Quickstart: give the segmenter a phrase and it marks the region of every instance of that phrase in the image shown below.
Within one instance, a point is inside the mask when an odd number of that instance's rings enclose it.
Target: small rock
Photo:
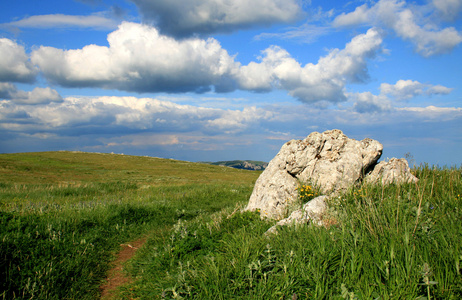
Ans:
[[[292,214],[288,217],[279,221],[266,232],[266,234],[277,233],[277,226],[293,225],[302,224],[306,224],[311,221],[318,225],[322,225],[322,218],[325,213],[327,209],[326,200],[328,196],[318,196],[305,204],[302,209],[299,209],[291,213]]]
[[[385,185],[393,183],[399,184],[404,183],[415,183],[419,181],[410,171],[407,160],[403,158],[401,159],[393,158],[386,162],[381,162],[376,165],[371,173],[365,177],[366,182],[375,183],[381,183]]]

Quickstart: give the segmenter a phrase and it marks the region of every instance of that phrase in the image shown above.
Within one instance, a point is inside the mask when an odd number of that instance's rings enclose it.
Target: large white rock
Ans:
[[[367,138],[361,141],[350,139],[339,130],[330,130],[322,133],[314,132],[302,140],[292,140],[283,145],[279,152],[268,165],[256,182],[254,189],[248,203],[247,210],[260,210],[261,216],[276,219],[283,219],[297,202],[297,188],[300,182],[313,184],[317,186],[323,194],[330,194],[344,191],[356,182],[363,179],[369,168],[375,165],[382,154],[383,146],[377,141]]]

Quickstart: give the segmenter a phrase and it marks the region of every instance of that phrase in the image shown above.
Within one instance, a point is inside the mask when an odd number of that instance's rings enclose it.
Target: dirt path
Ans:
[[[120,251],[117,255],[117,259],[112,263],[112,268],[108,271],[108,275],[106,279],[106,283],[100,286],[101,292],[101,299],[106,300],[113,299],[116,295],[116,289],[120,286],[129,282],[130,278],[125,277],[123,271],[123,264],[128,260],[133,257],[135,253],[146,241],[147,237],[143,237],[127,244],[121,244],[122,249]]]

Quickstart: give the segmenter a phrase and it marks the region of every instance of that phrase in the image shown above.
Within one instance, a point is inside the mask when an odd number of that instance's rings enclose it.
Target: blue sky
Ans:
[[[417,164],[460,165],[462,161],[462,0],[403,1],[399,0],[361,1],[273,0],[96,0],[52,1],[15,0],[1,2],[0,9],[0,153],[63,150],[145,155],[193,161],[211,161],[240,159],[271,160],[286,141],[305,138],[310,132],[340,129],[348,136],[359,140],[367,137],[379,140],[384,146],[383,159],[411,154]]]

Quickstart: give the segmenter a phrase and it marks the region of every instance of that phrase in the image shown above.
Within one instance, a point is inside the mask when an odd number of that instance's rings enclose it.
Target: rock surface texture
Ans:
[[[302,140],[292,140],[283,145],[279,152],[271,161],[257,180],[246,210],[259,210],[262,217],[267,217],[273,219],[281,219],[289,213],[298,202],[297,188],[300,182],[314,185],[319,188],[323,195],[334,195],[345,191],[354,184],[363,180],[367,174],[371,172],[370,180],[374,182],[381,180],[384,184],[394,182],[413,181],[418,180],[409,171],[406,159],[393,159],[386,163],[376,164],[383,151],[383,145],[375,140],[367,138],[360,141],[348,138],[341,130],[330,130],[322,133],[314,132]],[[292,223],[294,219],[302,219],[313,218],[310,214],[311,210],[304,207],[288,220],[283,222]],[[316,207],[325,207],[325,198],[321,198],[322,204],[316,203]],[[307,202],[308,208],[311,202]]]
[[[381,162],[376,165],[371,173],[366,176],[366,182],[387,184],[396,183],[400,183],[407,182],[405,183],[417,182],[418,180],[415,176],[410,173],[410,169],[407,160],[403,158],[401,159],[393,158],[386,162]]]
[[[263,173],[258,178],[246,209],[251,210],[260,209],[261,215],[274,219],[281,219],[287,212],[289,207],[297,201],[297,187],[299,182],[310,183],[318,186],[323,194],[328,194],[343,191],[362,178],[371,166],[375,165],[382,153],[383,145],[373,139],[365,139],[361,141],[350,139],[339,130],[330,130],[322,133],[314,132],[302,140],[292,140],[283,145],[278,154],[272,159]]]
[[[327,196],[318,196],[305,204],[301,209],[296,210],[291,213],[289,217],[283,219],[278,222],[267,231],[267,233],[276,233],[277,229],[277,226],[293,225],[302,224],[306,224],[310,222],[315,222],[319,225],[322,225],[322,218],[326,211],[327,207],[325,200],[327,199]]]

